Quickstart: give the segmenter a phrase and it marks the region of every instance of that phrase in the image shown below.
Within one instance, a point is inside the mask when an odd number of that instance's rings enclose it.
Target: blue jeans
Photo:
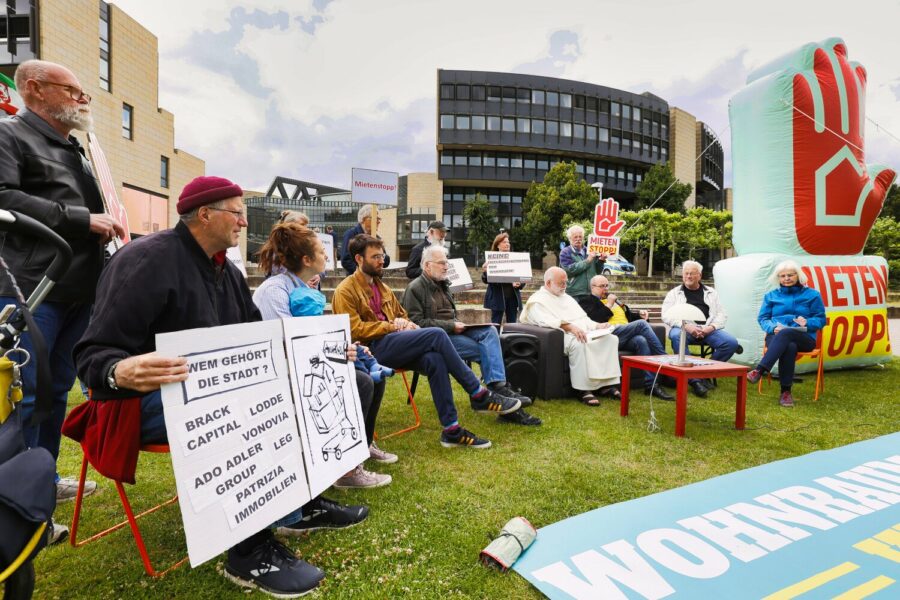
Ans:
[[[506,382],[505,368],[500,343],[499,335],[494,327],[487,326],[466,329],[462,334],[450,334],[450,340],[460,357],[465,360],[478,362],[481,366],[482,378],[485,383]]]
[[[25,442],[28,447],[43,447],[53,455],[54,459],[58,458],[61,439],[61,428],[66,416],[67,398],[76,378],[76,371],[72,353],[74,346],[86,330],[90,317],[91,305],[54,302],[43,302],[34,313],[34,319],[45,340],[49,356],[49,363],[52,381],[52,407],[50,417],[38,426],[29,425],[35,407],[36,363],[31,337],[27,332],[20,335],[20,346],[31,354],[32,360],[22,369],[23,399],[20,406],[23,421]],[[10,304],[19,304],[13,297],[1,296],[0,307]]]
[[[702,343],[713,348],[713,352],[710,358],[715,361],[726,362],[733,356],[739,344],[734,336],[723,330],[717,329],[710,334],[702,339],[696,338],[688,333],[686,337],[686,347],[685,354],[690,354],[689,345],[693,344],[697,345]],[[681,328],[676,327],[672,327],[669,332],[669,337],[676,352],[678,351]],[[689,379],[689,381],[699,381],[699,379]]]
[[[444,428],[457,424],[458,418],[449,377],[453,376],[470,396],[478,391],[481,387],[479,380],[463,361],[454,347],[445,331],[435,326],[416,330],[393,332],[368,344],[371,351],[380,364],[397,369],[406,368],[422,372],[427,376],[434,403],[441,423]]]
[[[141,444],[168,443],[167,434],[163,414],[163,409],[161,397],[161,392],[157,390],[149,393],[141,398]],[[282,527],[298,522],[302,517],[302,506],[272,524],[270,528]]]
[[[662,355],[666,353],[664,347],[648,322],[642,319],[638,319],[625,325],[616,326],[613,333],[619,340],[619,349],[629,351],[638,356],[649,356]],[[645,385],[649,387],[653,382],[656,374],[651,371],[645,371]]]
[[[791,391],[795,368],[796,354],[800,352],[809,352],[815,348],[816,340],[812,338],[806,333],[790,328],[786,328],[773,335],[768,333],[765,338],[767,351],[758,365],[766,371],[771,371],[776,361],[778,362],[779,380],[782,391]]]

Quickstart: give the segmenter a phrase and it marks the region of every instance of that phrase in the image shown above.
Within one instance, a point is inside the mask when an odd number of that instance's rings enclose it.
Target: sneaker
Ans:
[[[56,484],[56,498],[57,504],[67,502],[75,499],[77,495],[79,480],[71,478],[61,478]],[[92,494],[96,491],[97,486],[96,482],[89,480],[85,480],[83,496],[86,497]]]
[[[477,399],[473,397],[470,400],[471,407],[475,412],[482,413],[507,414],[518,410],[521,406],[521,401],[502,396],[488,389]]]
[[[441,445],[446,448],[463,447],[467,447],[477,449],[486,449],[491,447],[491,441],[479,437],[473,433],[461,427],[454,432],[449,434],[446,430],[442,432],[440,440]]]
[[[751,384],[756,384],[762,377],[763,373],[758,369],[753,369],[747,373],[747,381]]]
[[[507,383],[503,385],[490,384],[492,385],[488,388],[498,395],[515,400],[519,400],[522,407],[532,406],[533,402],[531,398],[521,394],[516,391]]]
[[[350,527],[363,521],[367,518],[369,511],[368,506],[358,505],[342,505],[319,495],[303,506],[303,517],[296,523],[286,526],[277,528],[277,532],[283,535],[296,536],[304,532],[327,528],[333,529]]]
[[[50,546],[60,543],[66,540],[69,534],[69,529],[67,526],[59,524],[52,520],[51,520],[46,531],[47,531],[47,545]]]
[[[274,538],[268,539],[245,555],[241,555],[234,547],[228,550],[227,560],[224,569],[224,576],[241,587],[258,589],[278,598],[296,598],[314,590],[325,576],[323,571],[298,558],[292,551]]]
[[[794,401],[792,395],[790,391],[785,391],[781,393],[780,400],[780,404],[782,407],[786,407],[790,408],[794,407]]]
[[[528,426],[539,426],[543,423],[541,419],[528,413],[522,408],[514,412],[506,415],[498,415],[497,420],[500,422],[510,423]]]
[[[360,464],[349,473],[338,479],[333,485],[334,488],[340,489],[363,488],[373,488],[385,486],[392,482],[392,477],[388,474],[380,474],[367,471]]]
[[[398,456],[392,453],[387,452],[381,449],[373,442],[369,447],[370,459],[383,464],[392,464],[398,462]]]

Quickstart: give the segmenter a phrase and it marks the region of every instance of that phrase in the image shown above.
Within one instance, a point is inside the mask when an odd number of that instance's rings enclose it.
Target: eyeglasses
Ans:
[[[212,207],[206,207],[210,210],[213,210],[222,212],[226,212],[230,213],[240,220],[246,220],[247,216],[246,212],[242,210],[235,210],[227,209]]]
[[[427,261],[429,262],[443,266],[447,266],[449,265],[449,261],[445,260],[439,260],[435,261]]]
[[[43,80],[34,80],[40,83],[60,87],[66,90],[69,94],[70,98],[76,101],[86,100],[89,105],[92,100],[91,96],[82,89],[69,85]]]
[[[375,254],[369,257],[369,258],[377,262],[386,260],[385,259],[385,254]]]
[[[591,287],[608,288],[609,286],[609,284],[591,284]]]

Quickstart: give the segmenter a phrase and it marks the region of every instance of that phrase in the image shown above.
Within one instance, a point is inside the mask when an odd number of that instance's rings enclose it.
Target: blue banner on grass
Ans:
[[[672,598],[832,598],[849,592],[847,597],[900,598],[900,484],[900,432],[880,438],[767,464],[642,498],[597,509],[540,529],[536,541],[513,567],[548,597],[561,599]]]

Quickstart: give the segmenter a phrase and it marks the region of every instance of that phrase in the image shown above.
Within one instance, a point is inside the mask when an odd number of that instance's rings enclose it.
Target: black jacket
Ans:
[[[220,269],[208,258],[186,226],[180,222],[175,228],[143,237],[131,242],[114,254],[103,273],[98,286],[93,316],[85,334],[75,347],[74,354],[79,378],[93,390],[95,398],[133,397],[141,393],[125,390],[115,392],[107,388],[105,378],[112,363],[125,358],[155,351],[155,334],[168,332],[261,320],[260,312],[253,302],[247,283],[238,269],[228,259]]]
[[[104,212],[99,188],[81,147],[74,137],[65,139],[41,118],[26,109],[16,115],[0,120],[0,208],[17,211],[32,217],[51,228],[71,245],[74,257],[70,268],[50,293],[47,300],[71,303],[92,301],[103,262],[103,249],[97,236],[90,233],[90,213]],[[53,248],[45,243],[30,237],[0,232],[0,253],[7,262],[24,294],[29,295],[43,276],[55,256]],[[0,295],[15,295],[8,279],[0,275]]]
[[[588,295],[577,298],[578,303],[583,309],[591,320],[600,323],[605,323],[609,321],[613,315],[612,311],[604,302],[594,295]],[[622,306],[626,317],[629,322],[635,321],[641,318],[639,313],[632,311],[628,306],[623,304]]]
[[[361,224],[358,223],[356,226],[346,231],[344,234],[340,251],[341,257],[341,264],[349,275],[354,273],[357,268],[355,258],[351,256],[348,248],[350,240],[354,237],[365,232]],[[383,267],[386,268],[390,265],[390,258],[385,248],[385,257]]]
[[[487,278],[487,273],[483,271],[481,277],[482,281],[487,287],[483,303],[484,308],[496,311],[506,311],[506,300],[515,296],[518,308],[518,311],[522,309],[521,291],[527,284],[521,284],[519,288],[515,288],[511,283],[488,283]]]
[[[412,280],[422,275],[421,259],[424,249],[431,244],[427,238],[412,248],[408,259],[408,263],[405,269],[406,276]]]

